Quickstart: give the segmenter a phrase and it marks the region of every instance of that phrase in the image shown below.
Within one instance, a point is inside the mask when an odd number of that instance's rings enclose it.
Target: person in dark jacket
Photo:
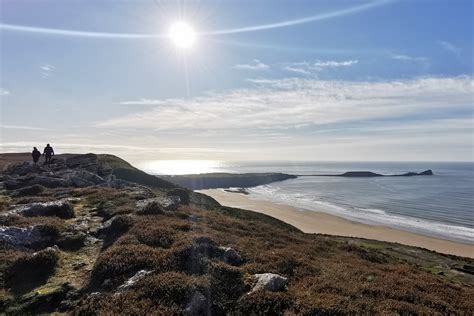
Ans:
[[[54,151],[50,144],[46,144],[48,145],[44,148],[43,154],[45,157],[45,164],[51,164],[52,155],[53,157],[54,155]]]
[[[41,156],[41,152],[35,147],[33,147],[32,156],[34,163],[37,163],[39,159]]]

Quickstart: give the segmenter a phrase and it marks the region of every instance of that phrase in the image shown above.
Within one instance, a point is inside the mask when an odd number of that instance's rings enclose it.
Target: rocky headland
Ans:
[[[266,215],[240,209],[224,207],[209,197],[178,186],[166,180],[146,174],[116,156],[88,154],[60,156],[47,166],[24,162],[15,155],[0,155],[3,170],[0,176],[0,285],[0,314],[16,315],[54,313],[77,314],[177,315],[270,314],[276,315],[351,314],[469,314],[474,313],[472,259],[439,254],[428,250],[372,240],[303,233],[292,226]]]

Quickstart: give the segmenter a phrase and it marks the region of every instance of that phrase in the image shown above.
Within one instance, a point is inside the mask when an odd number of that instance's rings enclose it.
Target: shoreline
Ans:
[[[306,233],[314,233],[371,239],[389,242],[394,242],[406,245],[424,248],[442,253],[466,257],[474,258],[474,245],[437,238],[391,228],[383,226],[378,226],[359,223],[337,216],[318,211],[308,210],[287,205],[274,203],[269,201],[253,199],[248,195],[226,192],[221,189],[196,190],[213,198],[221,204],[225,206],[241,208],[261,213],[268,215],[292,225]]]

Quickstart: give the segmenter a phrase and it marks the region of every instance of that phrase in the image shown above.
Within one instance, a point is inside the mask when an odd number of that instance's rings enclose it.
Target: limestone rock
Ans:
[[[24,247],[36,249],[41,249],[48,246],[52,245],[56,241],[57,237],[56,233],[50,231],[43,225],[38,225],[34,226],[24,227],[4,226],[0,226],[0,244],[5,244],[16,248],[19,247]]]
[[[18,206],[10,213],[19,214],[27,217],[46,216],[56,216],[63,219],[68,219],[74,217],[74,211],[72,206],[68,199],[59,200],[50,202],[38,203],[31,203],[19,206]]]
[[[254,274],[253,276],[257,281],[255,285],[251,291],[252,292],[262,289],[267,290],[274,292],[282,291],[286,290],[287,278],[284,277],[277,274],[269,273],[265,273],[261,274]]]
[[[154,270],[140,270],[134,275],[130,278],[123,284],[119,286],[117,290],[120,292],[132,286],[147,275],[151,274]]]

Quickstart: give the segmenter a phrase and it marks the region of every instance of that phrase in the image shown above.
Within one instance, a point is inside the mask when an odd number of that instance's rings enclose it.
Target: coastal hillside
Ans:
[[[142,172],[118,157],[92,154],[57,156],[51,165],[36,165],[12,154],[1,155],[0,196],[0,256],[0,314],[18,315],[48,313],[91,315],[101,314],[152,315],[301,315],[328,314],[460,314],[469,315],[474,313],[474,260],[396,244],[363,239],[303,233],[292,226],[266,215],[246,210],[224,207],[211,198]]]
[[[298,176],[281,173],[246,173],[242,174],[226,173],[210,173],[206,174],[176,175],[161,176],[162,178],[177,185],[193,190],[199,190],[212,188],[251,187],[262,185],[274,182],[287,180],[296,178]]]

